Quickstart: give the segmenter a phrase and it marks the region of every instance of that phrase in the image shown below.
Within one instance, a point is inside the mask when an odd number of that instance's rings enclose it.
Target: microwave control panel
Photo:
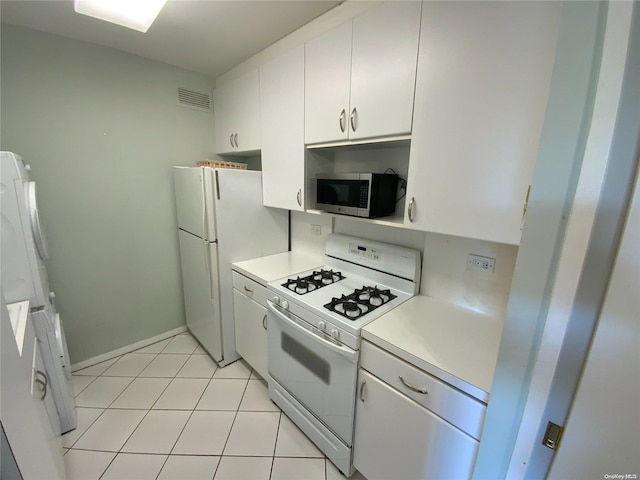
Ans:
[[[355,243],[349,243],[349,252],[351,255],[355,255],[362,258],[366,258],[370,260],[379,261],[383,252],[375,248],[362,246]]]

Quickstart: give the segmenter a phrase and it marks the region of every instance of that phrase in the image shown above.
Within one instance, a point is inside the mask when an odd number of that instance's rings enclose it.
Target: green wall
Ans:
[[[177,106],[177,86],[203,91],[213,91],[213,80],[198,74],[108,48],[22,28],[3,24],[1,30],[1,101],[0,148],[20,154],[32,167],[32,178],[38,182],[38,199],[50,253],[48,271],[57,306],[64,323],[72,362],[76,363],[123,346],[175,329],[185,324],[171,172],[171,165],[191,165],[215,152],[212,113]]]

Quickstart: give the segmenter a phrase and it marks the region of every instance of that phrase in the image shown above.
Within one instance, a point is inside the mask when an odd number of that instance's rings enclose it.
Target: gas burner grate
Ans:
[[[323,307],[353,321],[396,298],[397,296],[391,293],[389,289],[383,290],[376,287],[370,287],[364,286],[360,289],[357,289],[352,293],[348,295],[343,295],[339,298],[335,297],[328,303]]]
[[[298,276],[296,279],[288,279],[282,286],[299,295],[303,295],[311,292],[323,287],[337,282],[345,278],[342,273],[331,270],[322,270],[311,272],[313,273],[302,278]]]

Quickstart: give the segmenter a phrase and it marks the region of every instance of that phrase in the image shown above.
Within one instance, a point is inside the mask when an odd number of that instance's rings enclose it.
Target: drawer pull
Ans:
[[[245,292],[252,293],[253,293],[253,290],[250,289],[246,286],[244,286],[244,288]]]
[[[428,392],[426,388],[419,388],[412,385],[407,382],[403,377],[404,376],[399,376],[399,378],[404,385],[411,390],[418,393],[423,394],[428,394]]]
[[[364,395],[364,390],[366,382],[367,381],[362,381],[359,391],[359,397],[362,402],[366,401],[365,400]]]
[[[265,314],[262,321],[262,325],[265,330],[267,330],[267,315]]]
[[[44,400],[47,394],[48,377],[47,377],[46,373],[43,372],[39,370],[36,370],[36,376],[35,383],[36,383],[41,386],[42,394],[40,400]],[[39,376],[42,376],[43,380],[40,379]]]

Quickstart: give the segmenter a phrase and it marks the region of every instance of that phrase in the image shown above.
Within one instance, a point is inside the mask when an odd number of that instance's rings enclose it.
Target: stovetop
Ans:
[[[311,292],[344,279],[344,277],[341,272],[328,269],[321,268],[317,270],[313,270],[311,274],[303,274],[303,276],[297,276],[294,278],[288,278],[282,286],[299,295],[303,295]]]
[[[377,308],[388,303],[397,297],[397,295],[392,294],[390,289],[379,288],[376,286],[364,286],[354,290],[354,292],[348,295],[343,295],[339,298],[334,297],[330,302],[324,305],[325,308],[342,316],[349,320],[354,320],[368,314]]]
[[[332,265],[325,265],[315,269],[269,283],[269,289],[278,296],[280,300],[286,300],[291,304],[296,304],[304,309],[300,316],[304,318],[304,310],[308,310],[317,316],[356,335],[363,326],[410,298],[414,294],[397,289],[397,285],[389,285],[382,282],[387,277],[388,283],[394,283],[393,278],[379,272],[374,272],[366,277],[356,270],[339,269]]]

